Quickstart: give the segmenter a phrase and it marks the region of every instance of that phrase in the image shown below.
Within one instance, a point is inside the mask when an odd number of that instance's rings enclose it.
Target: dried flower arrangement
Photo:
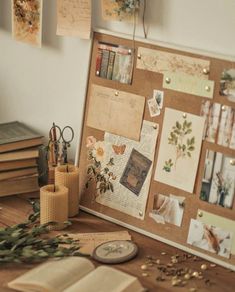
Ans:
[[[112,0],[112,2],[116,2],[118,5],[117,12],[119,16],[122,13],[127,13],[132,15],[133,14],[139,9],[140,4],[140,0]]]

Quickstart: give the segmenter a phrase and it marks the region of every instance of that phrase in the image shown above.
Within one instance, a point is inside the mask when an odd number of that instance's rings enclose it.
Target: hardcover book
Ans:
[[[19,122],[15,121],[16,122],[12,122],[1,124],[0,125],[0,153],[16,150],[20,149],[29,148],[35,146],[41,145],[43,143],[42,139],[42,135],[32,130],[27,126]]]

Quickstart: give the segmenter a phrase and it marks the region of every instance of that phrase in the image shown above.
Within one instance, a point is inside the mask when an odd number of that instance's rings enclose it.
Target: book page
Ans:
[[[91,32],[91,0],[58,0],[57,5],[57,35],[77,36],[84,39],[89,39]]]
[[[144,290],[138,280],[134,277],[118,270],[104,266],[102,266],[85,276],[84,278],[67,289],[63,292],[75,292],[79,291],[94,292],[118,292],[131,291],[129,292],[136,291],[134,292],[144,291]]]
[[[25,292],[30,288],[38,291],[61,292],[68,287],[83,277],[94,269],[93,264],[88,260],[84,258],[72,257],[64,259],[53,261],[48,262],[37,267],[33,269],[9,283],[7,287],[21,291],[23,287]]]
[[[105,143],[106,145],[107,157],[114,157],[114,165],[110,169],[116,178],[113,183],[114,192],[108,191],[99,195],[96,199],[96,202],[117,210],[140,219],[144,220],[145,211],[148,195],[152,171],[153,163],[151,164],[146,177],[141,187],[137,194],[133,192],[127,187],[120,183],[121,178],[128,162],[133,149],[137,151],[142,155],[151,161],[153,161],[158,133],[158,124],[144,120],[141,132],[141,137],[139,142],[134,141],[123,137],[114,135],[106,132],[104,138]],[[124,149],[123,153],[119,153],[116,148],[124,146]],[[135,176],[129,183],[133,183],[134,180],[139,180],[139,176]],[[131,169],[135,167],[130,167]]]
[[[118,231],[116,232],[109,232],[89,233],[68,234],[68,236],[74,239],[78,239],[79,240],[79,244],[81,247],[78,251],[84,254],[89,254],[91,255],[94,249],[99,245],[105,242],[111,241],[114,240],[131,240],[131,237],[128,231]]]

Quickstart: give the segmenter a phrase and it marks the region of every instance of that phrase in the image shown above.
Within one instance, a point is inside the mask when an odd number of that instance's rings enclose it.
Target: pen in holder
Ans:
[[[77,167],[72,165],[60,165],[62,166],[57,166],[55,170],[55,184],[57,185],[61,185],[67,187],[69,191],[68,196],[68,203],[69,217],[72,217],[78,214],[79,206],[79,171]]]
[[[59,185],[55,185],[51,184],[53,185],[47,185],[41,188],[40,191],[40,223],[42,224],[52,222],[56,222],[56,224],[53,224],[49,226],[49,230],[60,230],[64,228],[65,228],[65,226],[64,222],[68,220],[68,190],[66,187]]]

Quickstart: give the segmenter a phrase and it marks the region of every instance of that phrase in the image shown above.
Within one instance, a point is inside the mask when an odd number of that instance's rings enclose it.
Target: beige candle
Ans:
[[[64,165],[56,167],[55,172],[55,184],[58,185],[62,185],[68,188],[69,190],[68,208],[69,210],[69,217],[75,216],[78,212],[79,208],[79,171],[77,167],[72,165]]]
[[[46,185],[40,189],[40,223],[42,224],[47,223],[52,221],[57,222],[59,222],[55,225],[52,225],[48,228],[51,230],[60,230],[64,228],[66,226],[62,223],[68,220],[68,190],[65,186]]]

